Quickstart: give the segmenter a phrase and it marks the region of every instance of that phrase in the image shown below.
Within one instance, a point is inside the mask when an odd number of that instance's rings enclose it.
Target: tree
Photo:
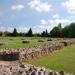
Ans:
[[[50,36],[53,37],[63,37],[63,35],[61,23],[59,23],[58,26],[54,27],[50,32]]]
[[[46,36],[46,32],[44,30],[41,34],[42,37],[45,37]]]
[[[69,33],[71,37],[73,37],[74,39],[75,35],[75,23],[71,23],[69,27],[69,29],[70,33]]]
[[[62,29],[61,23],[58,24],[59,29]]]
[[[47,28],[45,32],[44,30],[41,34],[42,37],[48,37],[49,35],[47,30]]]
[[[2,32],[0,32],[0,36],[2,36]]]
[[[62,30],[64,34],[64,37],[69,37],[74,38],[75,36],[75,23],[71,23],[71,24],[63,28]]]
[[[30,28],[26,35],[27,36],[31,37],[32,35],[33,37],[33,33],[31,28]]]
[[[62,30],[64,38],[65,37],[70,37],[70,35],[69,26],[64,27]]]
[[[45,34],[47,38],[49,35],[47,30],[47,28],[45,33],[47,34]]]
[[[50,32],[50,36],[53,37],[62,37],[62,30],[58,27],[54,27]]]
[[[15,27],[12,34],[13,36],[17,36],[18,34],[17,29]]]

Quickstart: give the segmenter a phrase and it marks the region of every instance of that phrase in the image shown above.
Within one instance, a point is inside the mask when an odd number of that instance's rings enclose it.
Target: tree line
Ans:
[[[16,37],[16,36],[29,37],[34,37],[32,36],[41,37],[47,37],[60,38],[66,37],[69,38],[75,38],[75,23],[72,23],[68,25],[63,28],[62,27],[61,23],[59,23],[57,27],[56,25],[49,33],[47,30],[47,29],[41,33],[39,33],[33,34],[33,32],[31,28],[29,29],[27,33],[21,33],[23,32],[18,33],[16,28],[14,28],[13,32],[9,32],[5,31],[6,32],[0,32],[0,36],[12,36]]]

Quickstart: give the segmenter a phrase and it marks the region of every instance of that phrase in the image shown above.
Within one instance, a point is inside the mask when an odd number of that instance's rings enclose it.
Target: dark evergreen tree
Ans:
[[[18,36],[18,33],[16,28],[14,28],[12,35],[14,36]]]
[[[31,28],[30,28],[26,35],[26,36],[30,37],[33,36],[33,33]]]
[[[47,28],[45,32],[44,30],[41,34],[42,37],[48,37],[49,35],[47,30]]]
[[[2,32],[0,32],[0,36],[2,36]]]
[[[46,36],[46,32],[44,30],[41,34],[42,37],[45,37]]]
[[[46,28],[45,36],[48,37],[49,37],[49,34]]]

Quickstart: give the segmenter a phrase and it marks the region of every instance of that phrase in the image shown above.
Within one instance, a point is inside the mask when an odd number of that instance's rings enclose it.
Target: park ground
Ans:
[[[66,72],[73,73],[75,75],[75,45],[71,45],[73,46],[69,46],[61,50],[56,51],[51,54],[47,55],[48,56],[43,56],[37,59],[34,59],[27,62],[36,66],[40,66],[43,67],[54,70],[58,71],[62,70]]]
[[[60,50],[54,51],[54,52],[49,54],[45,56],[43,56],[37,59],[33,59],[26,62],[27,63],[34,64],[32,65],[44,67],[50,69],[57,71],[58,71],[62,70],[66,72],[73,73],[75,75],[75,45],[71,45],[73,46],[69,46],[64,48]],[[47,41],[47,39],[46,38],[42,38],[44,39],[44,42],[40,42],[36,41],[40,38],[33,38],[35,37],[31,38],[27,37],[28,38],[24,37],[0,37],[0,42],[5,42],[6,44],[7,45],[0,46],[0,48],[26,48],[31,47],[36,45],[40,45],[52,43],[60,41],[63,41],[63,37],[62,39],[58,38],[60,39],[53,38],[55,39],[51,39],[54,41]],[[22,41],[24,40],[28,40],[31,42],[28,44],[23,44]]]
[[[41,37],[0,37],[0,42],[2,42],[6,44],[4,45],[0,45],[0,48],[29,48],[35,46],[47,44],[52,43],[58,42],[63,40],[63,37],[62,39],[58,38],[59,39],[53,38],[52,39],[51,37],[52,41],[47,41],[47,39],[51,39],[49,38],[43,37],[45,38]],[[25,44],[21,42],[23,41],[25,41],[23,40],[31,42],[29,43],[25,43]],[[44,41],[42,42],[38,42],[39,39],[40,41],[40,39]]]

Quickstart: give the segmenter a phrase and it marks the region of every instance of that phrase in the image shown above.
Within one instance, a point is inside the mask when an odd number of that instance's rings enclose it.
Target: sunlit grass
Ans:
[[[46,56],[43,56],[37,59],[29,60],[29,63],[33,64],[33,65],[45,67],[50,69],[57,70],[57,71],[64,70],[65,72],[74,73],[75,75],[75,45],[71,46],[65,48],[60,51],[59,50],[53,53]]]

